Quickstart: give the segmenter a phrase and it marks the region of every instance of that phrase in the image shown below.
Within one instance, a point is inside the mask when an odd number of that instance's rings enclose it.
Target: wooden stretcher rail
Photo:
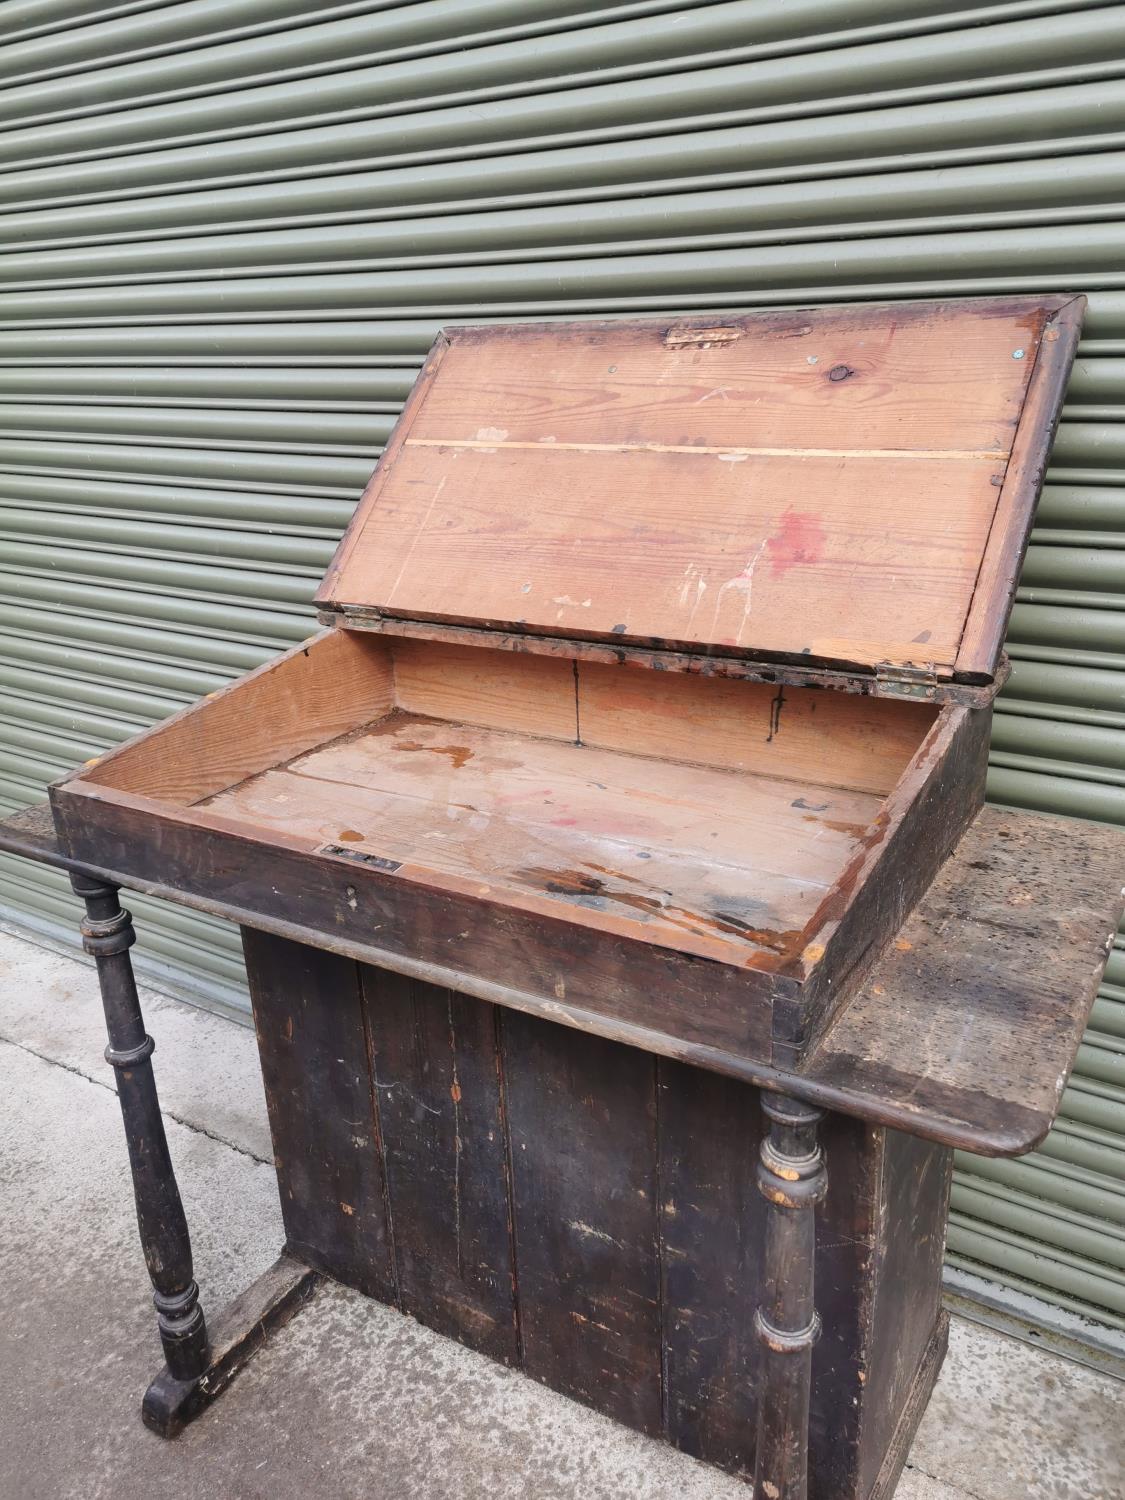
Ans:
[[[798,1070],[787,1071],[528,994],[321,932],[107,870],[80,868],[104,880],[470,994],[912,1134],[984,1155],[1017,1155],[1040,1143],[1054,1120],[1123,907],[1125,830],[1007,809],[984,808],[863,988],[846,1004]],[[59,850],[49,809],[44,803],[0,822],[0,850],[72,871],[78,867]]]

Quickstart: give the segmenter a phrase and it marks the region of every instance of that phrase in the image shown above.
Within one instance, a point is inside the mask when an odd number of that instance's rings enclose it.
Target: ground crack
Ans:
[[[947,1489],[951,1495],[964,1496],[969,1500],[990,1500],[990,1497],[984,1496],[975,1491],[965,1489],[959,1484],[949,1479],[925,1469],[917,1462],[907,1461],[904,1465],[904,1470],[911,1470]]]
[[[110,1080],[90,1074],[78,1066],[61,1061],[30,1046],[6,1034],[0,1034],[0,1041],[44,1062],[76,1076],[91,1084],[115,1095],[117,1091]],[[235,1152],[259,1164],[273,1166],[272,1159],[263,1157],[243,1146],[179,1115],[161,1104],[162,1116],[194,1134],[202,1136]]]

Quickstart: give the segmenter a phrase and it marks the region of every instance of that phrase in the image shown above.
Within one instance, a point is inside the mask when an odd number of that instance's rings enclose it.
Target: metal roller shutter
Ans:
[[[1045,0],[940,4],[933,0],[746,0],[709,4],[491,0],[301,4],[294,0],[189,0],[176,4],[9,0],[1,6],[0,195],[6,218],[0,339],[0,802],[9,809],[41,796],[44,782],[308,633],[310,594],[436,328],[445,320],[682,310],[1033,289],[1089,292],[1091,313],[1012,627],[1013,676],[997,715],[990,794],[999,801],[1125,823],[1125,85],[1125,6]],[[1117,952],[1057,1128],[1042,1151],[1019,1163],[961,1163],[950,1236],[951,1262],[1125,1329],[1125,945]],[[147,972],[237,1005],[242,969],[235,934],[209,920],[137,900]],[[11,918],[51,936],[72,932],[74,903],[58,879],[0,861],[0,903]]]

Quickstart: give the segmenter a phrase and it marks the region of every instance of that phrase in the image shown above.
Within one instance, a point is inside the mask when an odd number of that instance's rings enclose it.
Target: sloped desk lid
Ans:
[[[661,321],[499,325],[448,329],[438,338],[316,598],[340,623],[427,621],[510,632],[801,662],[863,672],[908,665],[941,679],[983,683],[992,679],[1086,301],[1063,296],[859,306]]]

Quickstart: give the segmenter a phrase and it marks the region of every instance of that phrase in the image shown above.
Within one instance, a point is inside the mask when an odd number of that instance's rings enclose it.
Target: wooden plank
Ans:
[[[860,1495],[870,1491],[894,1439],[899,1420],[930,1346],[942,1328],[942,1269],[953,1157],[951,1149],[898,1132],[882,1131],[881,1165],[872,1201],[880,1222],[872,1261],[866,1269],[873,1277],[873,1293],[869,1291],[864,1376],[861,1397]]]
[[[392,1226],[400,1307],[426,1324],[506,1363],[516,1362],[517,1350],[504,1126],[499,1084],[494,1009],[485,1003],[366,965],[360,971],[383,1141],[389,1213]]]
[[[396,705],[403,711],[493,728],[573,741],[578,738],[574,663],[570,661],[410,640],[393,642]]]
[[[685,324],[658,320],[606,325],[565,324],[496,330],[451,330],[441,373],[421,407],[406,439],[607,443],[623,441],[734,447],[954,450],[1008,448],[1027,382],[1029,367],[1011,359],[1013,349],[1033,337],[1043,317],[1037,299],[1027,299],[1020,310],[995,311],[986,304],[929,303],[749,314],[720,319],[720,338],[684,339]]]
[[[862,1493],[855,1484],[862,1425],[861,1394],[865,1380],[882,1375],[870,1367],[870,1304],[855,1291],[866,1284],[871,1262],[887,1232],[887,1223],[879,1218],[879,1177],[886,1133],[844,1116],[828,1114],[818,1129],[828,1176],[828,1193],[816,1214],[815,1239],[814,1303],[821,1320],[821,1335],[812,1353],[812,1390],[816,1393],[810,1407],[809,1442],[810,1487],[813,1494]]]
[[[619,923],[603,913],[600,927],[574,925],[561,904],[542,901],[546,911],[524,912],[516,902],[496,900],[479,882],[465,890],[439,889],[405,867],[389,872],[376,863],[312,854],[282,833],[255,837],[250,825],[216,818],[211,826],[157,803],[100,788],[96,797],[82,794],[77,790],[57,804],[57,817],[77,866],[129,871],[125,882],[249,925],[303,940],[416,977],[597,1031],[608,1015],[611,1030],[631,1034],[633,1026],[681,1033],[690,1045],[727,1045],[761,1058],[767,1049],[772,995],[789,982],[758,970],[711,962],[644,941],[635,923]]]
[[[524,1368],[529,1374],[641,1431],[656,1435],[662,1431],[660,1292],[657,1209],[655,1064],[648,1055],[512,1014],[503,1016],[501,1035],[511,1148],[513,1218]]]
[[[806,945],[785,970],[808,981],[798,996],[781,999],[774,1013],[774,1061],[793,1064],[830,1023],[839,1006],[849,998],[861,976],[875,965],[950,855],[984,799],[991,711],[946,707],[918,754],[882,808],[880,837],[869,838],[840,877],[811,922]]]
[[[731,961],[751,961],[754,951],[787,956],[879,812],[879,800],[868,794],[820,788],[775,777],[754,778],[402,716],[361,737],[341,741],[219,795],[208,807],[224,816],[305,837],[311,850],[325,844],[512,892],[568,907],[583,919],[609,914],[644,924],[651,940],[682,948],[718,956],[728,949]]]
[[[1086,305],[1085,296],[1073,297],[1055,312],[1040,337],[1025,349],[1025,359],[1034,360],[1034,368],[963,635],[957,654],[957,670],[968,677],[990,674],[1001,649],[1034,516],[1078,342]]]
[[[448,341],[444,333],[439,332],[414,385],[400,413],[375,470],[358,504],[355,516],[342,537],[316,596],[317,602],[322,602],[331,596],[343,573],[362,527],[354,524],[357,516],[366,515],[388,471],[394,464],[419,409],[426,399],[448,348]]]
[[[387,459],[371,483],[317,602],[411,619],[694,649],[708,646],[845,665],[916,662],[951,672],[960,650],[974,680],[994,672],[1005,615],[1062,392],[1062,380],[1044,376],[1068,363],[1077,326],[1075,298],[1032,297],[759,313],[722,319],[506,326],[452,330],[427,368]],[[1011,475],[1004,479],[1021,414],[1026,413]]]
[[[242,934],[267,1100],[288,1250],[306,1263],[385,1301],[396,1301],[397,1293],[386,1208],[382,1146],[369,1066],[356,963],[332,953],[244,928]]]
[[[905,1129],[942,1114],[946,1128],[920,1130],[956,1145],[973,1140],[984,1154],[1013,1154],[1037,1146],[1054,1118],[1122,912],[1125,830],[987,806],[980,812],[895,942],[842,1011],[801,1069],[804,1078],[897,1101]]]
[[[752,1473],[756,1411],[757,1344],[752,1318],[757,1308],[765,1205],[755,1183],[761,1128],[757,1091],[729,1079],[662,1060],[658,1061],[659,1185],[664,1349],[665,1434],[670,1442],[693,1456],[745,1475]]]
[[[889,793],[919,748],[938,711],[932,705],[835,693],[583,663],[577,669],[582,744],[749,772],[884,795]]]
[[[188,805],[387,712],[394,702],[390,647],[376,638],[331,629],[280,656],[127,743],[83,771],[94,782]]]
[[[340,604],[374,604],[386,612],[557,633],[696,646],[708,644],[841,662],[920,661],[950,666],[956,653],[997,499],[1003,457],[952,457],[936,464],[863,457],[757,457],[653,451],[602,452],[407,446],[379,491],[377,512],[355,543]]]

